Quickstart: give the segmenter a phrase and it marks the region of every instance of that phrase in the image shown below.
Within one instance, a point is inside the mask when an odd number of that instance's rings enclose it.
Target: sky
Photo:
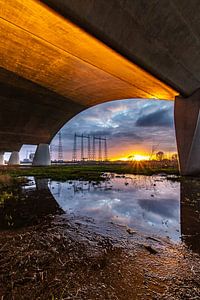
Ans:
[[[89,134],[98,136],[107,137],[108,143],[108,155],[109,159],[118,159],[130,156],[135,154],[148,155],[151,153],[153,144],[157,146],[156,149],[166,153],[176,153],[176,147],[173,116],[173,110],[174,102],[172,101],[140,99],[129,99],[127,100],[121,100],[104,103],[88,109],[80,113],[65,124],[61,130],[63,151],[65,160],[72,160],[72,154],[74,133],[81,134]],[[53,159],[57,159],[58,155],[58,135],[56,135],[52,141],[52,149]],[[25,158],[28,153],[35,150],[35,147],[28,145],[24,145],[20,152],[20,157],[21,159]],[[78,149],[80,149],[80,143],[78,143]],[[80,151],[78,151],[78,155],[80,158]]]

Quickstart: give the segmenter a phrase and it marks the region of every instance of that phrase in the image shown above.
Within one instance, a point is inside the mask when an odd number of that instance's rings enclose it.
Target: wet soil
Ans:
[[[103,224],[95,224],[93,220],[64,215],[51,216],[45,217],[38,224],[19,229],[5,230],[0,232],[0,300],[15,299],[85,299],[90,300],[103,299],[120,299],[124,300],[143,299],[200,299],[200,257],[190,251],[183,245],[173,244],[167,240],[144,235],[129,228],[110,223],[102,230]]]

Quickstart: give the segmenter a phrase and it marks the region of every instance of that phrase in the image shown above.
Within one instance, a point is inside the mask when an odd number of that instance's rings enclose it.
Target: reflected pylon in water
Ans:
[[[45,179],[35,178],[36,188],[38,190],[49,190],[48,183],[49,183],[49,179]]]

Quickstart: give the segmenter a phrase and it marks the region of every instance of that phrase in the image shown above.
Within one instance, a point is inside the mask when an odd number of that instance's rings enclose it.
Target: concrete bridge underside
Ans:
[[[184,164],[191,156],[191,152],[197,156],[198,134],[197,130],[199,109],[198,105],[193,105],[195,93],[195,103],[199,103],[198,90],[200,86],[200,62],[199,55],[200,33],[200,1],[172,0],[145,0],[141,1],[125,0],[48,0],[39,1],[35,0],[0,0],[0,82],[1,86],[0,101],[0,151],[18,151],[23,144],[48,144],[56,133],[67,121],[82,110],[97,104],[112,100],[132,98],[162,99],[173,100],[179,95],[176,117],[178,148],[181,164],[182,172],[186,174],[193,173],[188,163]],[[188,129],[189,122],[185,122],[179,112],[185,105],[185,101],[192,106],[196,116],[194,120],[192,130]],[[186,131],[190,133],[190,143],[186,150],[182,145],[182,137]],[[185,121],[191,116],[184,112]],[[195,169],[195,173],[200,171],[200,162],[199,168]],[[183,102],[180,96],[185,97]]]

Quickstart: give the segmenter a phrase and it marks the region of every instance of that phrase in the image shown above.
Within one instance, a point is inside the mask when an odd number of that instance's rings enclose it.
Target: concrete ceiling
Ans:
[[[31,0],[0,0],[0,81],[2,88],[0,99],[1,108],[0,117],[0,140],[0,150],[13,150],[20,147],[24,143],[36,144],[42,142],[49,142],[60,127],[73,116],[82,110],[96,104],[111,100],[131,98],[152,98],[173,100],[179,91],[184,95],[189,95],[199,88],[199,78],[200,62],[198,58],[199,45],[198,32],[193,30],[198,23],[197,12],[190,22],[187,15],[188,6],[186,1],[166,1],[98,0],[45,0],[41,1]],[[189,13],[196,12],[190,8]]]
[[[95,36],[116,51],[126,57],[131,61],[139,65],[158,78],[172,87],[183,95],[188,96],[195,92],[200,86],[200,0],[92,0],[41,0],[45,3]]]
[[[35,0],[15,0],[5,1],[1,0],[2,6],[0,27],[1,33],[1,67],[11,71],[74,101],[88,106],[110,100],[135,97],[140,98],[150,98],[173,99],[176,92],[140,68],[112,50],[70,22],[64,19]]]

